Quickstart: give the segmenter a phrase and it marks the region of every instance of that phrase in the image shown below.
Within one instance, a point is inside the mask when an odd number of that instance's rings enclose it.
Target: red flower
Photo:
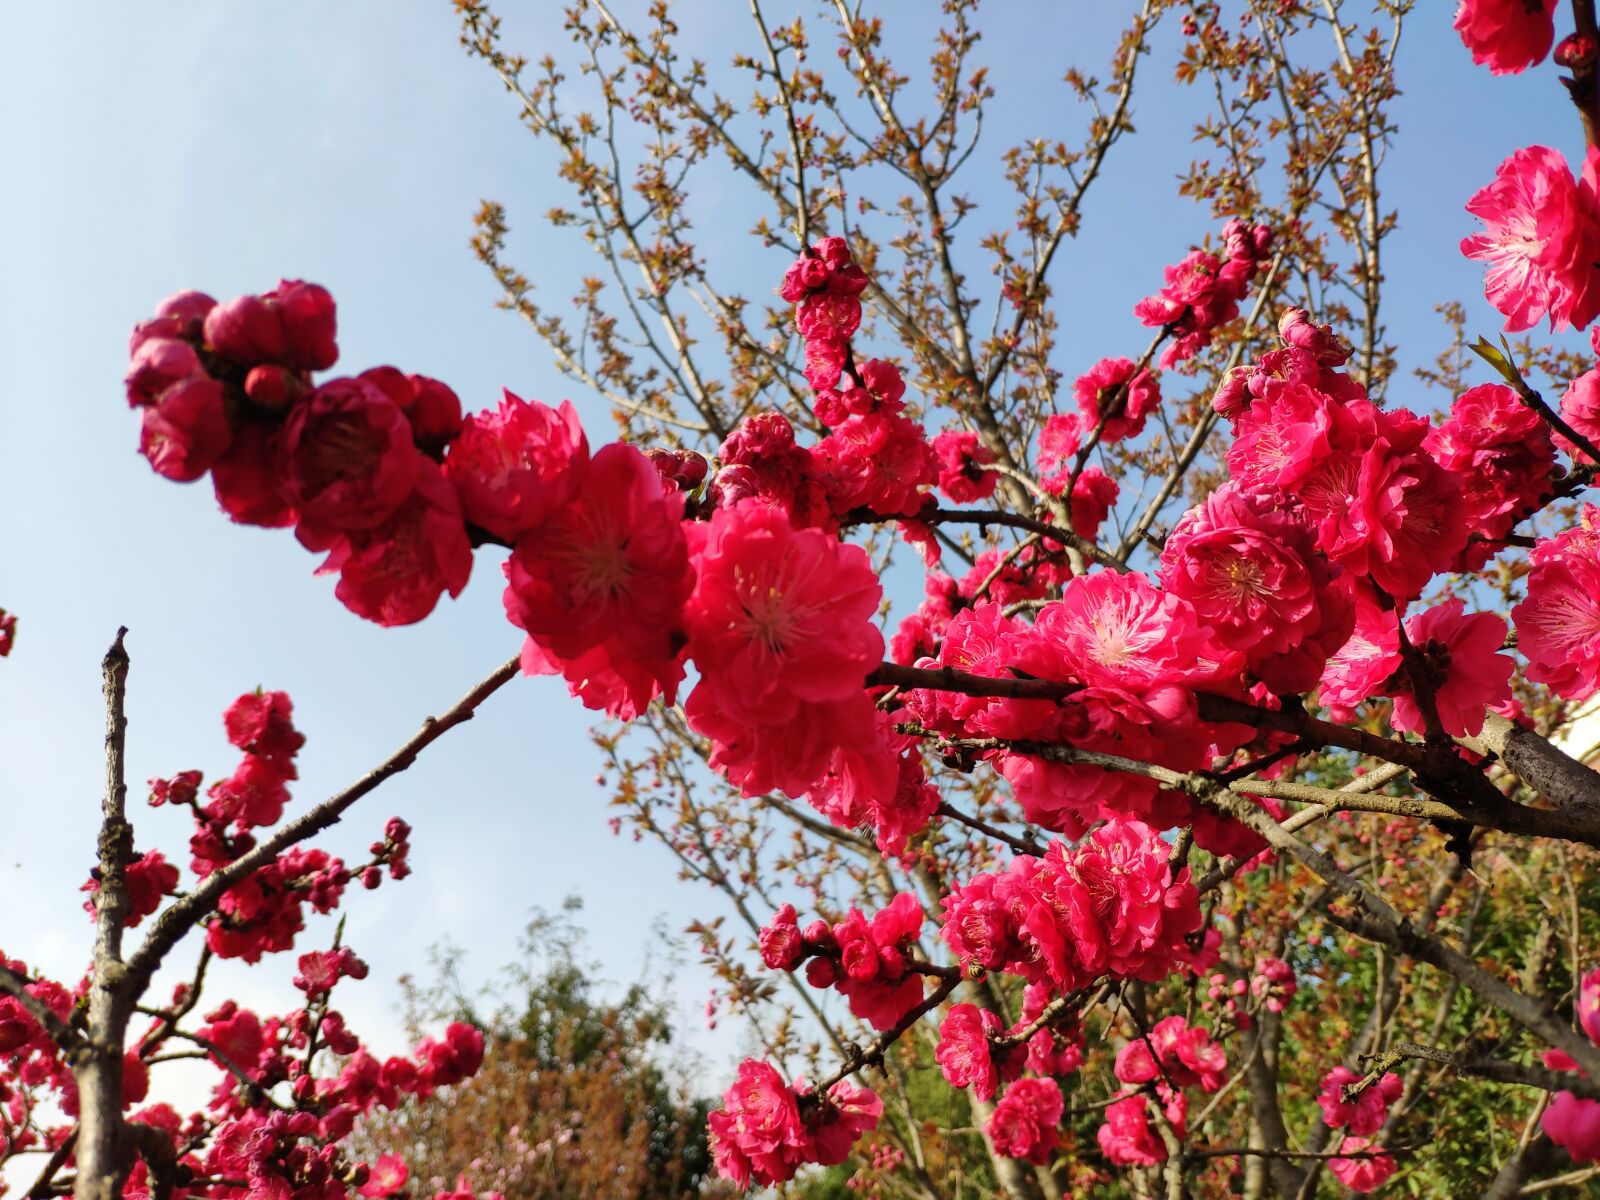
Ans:
[[[341,577],[334,594],[354,613],[384,626],[418,623],[432,611],[443,593],[458,596],[468,581],[472,565],[472,551],[456,493],[432,461],[417,456],[416,487],[400,507],[377,527],[350,532],[335,543],[318,573],[338,571]]]
[[[1512,698],[1508,681],[1515,665],[1511,657],[1498,653],[1505,640],[1506,622],[1493,613],[1465,614],[1463,602],[1458,596],[1406,619],[1406,635],[1423,659],[1443,731],[1453,737],[1474,736],[1482,729],[1486,707],[1502,706]],[[1397,730],[1422,733],[1426,724],[1412,691],[1408,688],[1396,693],[1391,721]]]
[[[1161,395],[1158,379],[1147,370],[1137,370],[1135,362],[1126,358],[1103,358],[1075,381],[1073,390],[1080,412],[1079,428],[1091,435],[1104,419],[1101,441],[1114,442],[1137,436],[1141,432],[1149,414],[1160,405]]]
[[[780,510],[747,500],[731,508],[717,510],[708,524],[690,528],[697,579],[684,610],[690,653],[702,677],[695,693],[706,692],[727,719],[752,725],[782,725],[796,718],[804,706],[861,697],[866,676],[882,659],[884,643],[874,619],[882,593],[881,583],[862,549],[815,530],[795,530]]]
[[[305,742],[305,737],[294,728],[292,720],[293,706],[287,693],[280,691],[268,692],[258,691],[239,696],[224,713],[224,722],[229,742],[247,753],[262,756],[284,765],[287,771],[286,778],[296,778],[291,762]]]
[[[1041,1165],[1046,1164],[1059,1142],[1059,1126],[1065,1108],[1059,1087],[1053,1080],[1029,1077],[1018,1080],[1009,1087],[990,1117],[987,1130],[998,1153]]]
[[[484,412],[468,417],[445,462],[446,475],[458,487],[467,519],[508,542],[535,528],[576,495],[589,460],[588,444],[574,407],[565,401],[558,410],[541,403],[522,400],[507,390],[497,412]]]
[[[139,448],[159,475],[178,482],[192,482],[205,474],[231,445],[233,435],[226,416],[223,386],[205,375],[196,375],[168,387],[155,404],[143,410]]]
[[[311,549],[326,549],[338,534],[374,528],[384,522],[407,499],[416,483],[422,458],[415,447],[411,427],[401,409],[378,388],[361,379],[341,378],[324,383],[293,409],[284,428],[285,465],[285,497],[299,512],[298,536]]]
[[[996,462],[993,453],[982,445],[977,432],[948,429],[938,435],[931,444],[939,465],[938,486],[955,503],[972,503],[986,499],[994,493],[1000,476],[984,468]]]
[[[1475,64],[1488,66],[1494,75],[1518,73],[1542,61],[1550,51],[1554,36],[1554,10],[1558,0],[1460,0],[1454,23]]]
[[[1524,331],[1548,316],[1553,331],[1586,327],[1600,312],[1600,189],[1600,150],[1589,149],[1580,180],[1575,180],[1563,154],[1547,147],[1535,146],[1517,150],[1498,167],[1495,180],[1472,196],[1466,209],[1485,223],[1485,231],[1462,240],[1461,251],[1467,257],[1487,262],[1486,296],[1506,317],[1507,331]]]
[[[654,662],[673,658],[681,641],[681,612],[694,580],[680,518],[684,504],[680,493],[666,484],[649,459],[633,447],[620,443],[607,446],[592,459],[581,493],[520,539],[507,563],[507,614],[544,652],[569,661],[610,643],[618,648],[613,660],[634,652]]]

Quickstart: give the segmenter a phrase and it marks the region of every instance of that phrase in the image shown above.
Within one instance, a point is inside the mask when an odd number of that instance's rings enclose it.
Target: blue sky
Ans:
[[[381,630],[347,614],[289,534],[232,527],[216,512],[206,484],[180,488],[155,478],[135,452],[136,424],[120,397],[128,328],[166,294],[192,285],[224,298],[296,276],[324,283],[339,301],[342,368],[390,363],[449,381],[471,410],[493,405],[501,385],[545,400],[574,399],[596,443],[607,437],[605,408],[559,376],[531,332],[495,307],[496,286],[467,249],[471,216],[483,196],[508,203],[518,263],[557,301],[594,259],[537,218],[561,193],[546,149],[526,136],[497,80],[459,50],[447,2],[99,4],[0,7],[0,570],[0,603],[22,616],[18,650],[0,666],[0,948],[66,976],[82,969],[90,936],[76,890],[87,874],[101,777],[98,660],[118,624],[130,626],[130,780],[198,766],[215,778],[234,764],[218,715],[232,697],[259,684],[289,691],[307,738],[297,808],[350,781],[517,648],[501,610],[498,561],[483,555],[465,595],[413,629]],[[462,943],[480,977],[512,958],[526,911],[576,893],[609,978],[634,977],[659,913],[677,928],[716,903],[678,881],[666,852],[610,836],[586,715],[554,681],[519,681],[351,816],[324,844],[356,857],[393,812],[416,826],[413,878],[351,901],[348,938],[375,970],[342,1000],[353,1027],[392,1049],[398,1036],[394,980],[442,936]],[[1402,52],[1401,126],[1384,201],[1403,215],[1388,251],[1387,319],[1410,368],[1439,349],[1435,302],[1471,299],[1475,332],[1499,328],[1481,300],[1479,271],[1454,250],[1471,225],[1460,205],[1514,147],[1540,141],[1578,155],[1582,137],[1550,70],[1502,81],[1472,67],[1439,4],[1417,15]],[[1147,340],[1128,310],[1211,224],[1202,208],[1173,195],[1200,95],[1170,88],[1171,38],[1162,38],[1134,113],[1141,134],[1117,150],[1063,265],[1064,362],[1078,370],[1104,354],[1137,354]],[[1001,92],[968,186],[974,199],[1006,203],[994,162],[1006,139],[1079,127],[1058,76],[1071,61],[1097,70],[1129,4],[1099,0],[993,4],[980,53]],[[743,235],[750,200],[733,186],[705,191],[694,206],[709,256],[728,258],[754,295],[776,282],[783,260],[753,256]],[[724,64],[745,27],[715,20],[724,3],[677,3],[687,47]],[[565,49],[554,1],[507,6],[507,43],[532,55]],[[690,968],[679,979],[690,1042],[720,1060],[737,1049],[734,1035],[694,1033],[707,981]],[[221,982],[269,1007],[287,1007],[292,960]],[[140,845],[181,853],[187,832],[178,814],[139,810]],[[905,21],[903,66],[925,59],[925,31]],[[1391,401],[1428,403],[1403,379]]]

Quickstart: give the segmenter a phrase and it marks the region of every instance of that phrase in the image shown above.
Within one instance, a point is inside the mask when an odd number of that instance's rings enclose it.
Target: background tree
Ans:
[[[577,1196],[629,1200],[733,1194],[714,1179],[705,1123],[713,1102],[693,1096],[692,1080],[704,1077],[674,1053],[672,1014],[657,993],[664,975],[653,963],[615,999],[602,997],[581,929],[570,915],[582,907],[574,898],[560,914],[535,913],[527,930],[523,961],[508,970],[499,994],[511,997],[488,1012],[461,987],[454,951],[439,958],[435,982],[408,985],[408,1008],[414,1025],[450,1018],[467,1020],[486,1030],[485,1065],[469,1082],[402,1107],[364,1126],[359,1139],[370,1158],[398,1152],[427,1188],[448,1188],[458,1174],[466,1174],[513,1200]]]

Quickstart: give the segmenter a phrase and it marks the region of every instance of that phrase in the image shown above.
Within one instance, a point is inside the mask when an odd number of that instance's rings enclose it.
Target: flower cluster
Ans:
[[[1002,971],[1065,992],[1104,978],[1161,980],[1190,949],[1184,939],[1200,927],[1199,899],[1186,867],[1174,873],[1167,863],[1169,849],[1150,827],[1138,821],[1112,817],[1072,849],[1055,841],[1044,858],[1017,854],[1003,872],[979,874],[945,896],[941,935],[965,970]]]
[[[920,933],[926,915],[911,893],[900,893],[870,919],[853,907],[843,919],[830,925],[819,918],[801,931],[793,905],[783,905],[760,931],[759,942],[763,962],[773,970],[794,971],[804,963],[807,983],[816,988],[832,987],[848,998],[851,1012],[879,1030],[889,1030],[923,1001],[923,986],[911,952],[911,944]]]
[[[801,1082],[791,1087],[771,1064],[748,1059],[740,1064],[736,1081],[723,1095],[723,1107],[709,1114],[711,1148],[719,1173],[743,1187],[755,1182],[770,1186],[789,1180],[803,1164],[833,1165],[843,1161],[857,1138],[876,1127],[884,1105],[875,1093],[842,1079],[821,1095]]]
[[[1237,317],[1239,304],[1272,244],[1272,230],[1263,226],[1252,227],[1237,219],[1224,228],[1224,254],[1196,248],[1177,265],[1165,268],[1165,283],[1159,292],[1138,302],[1133,312],[1146,327],[1171,329],[1174,336],[1161,355],[1160,364],[1164,370],[1188,359],[1210,343],[1214,330]]]
[[[126,386],[129,403],[142,412],[141,448],[157,472],[174,481],[195,481],[210,473],[219,505],[236,522],[272,527],[293,526],[302,545],[328,556],[319,571],[339,573],[338,598],[359,615],[388,626],[416,622],[431,612],[443,592],[458,596],[471,572],[472,552],[460,500],[440,468],[445,448],[461,429],[461,408],[455,393],[438,381],[385,367],[316,384],[311,376],[337,362],[335,303],[324,288],[286,280],[271,291],[219,304],[201,292],[185,292],[165,300],[132,334]]]
[[[1045,1164],[1059,1143],[1061,1122],[1064,1112],[1064,1102],[1059,1086],[1053,1079],[1028,1077],[1013,1082],[996,1106],[987,1125],[987,1132],[998,1153],[1037,1164]]]
[[[1383,1126],[1390,1108],[1404,1091],[1403,1080],[1396,1074],[1386,1073],[1352,1100],[1345,1099],[1347,1088],[1361,1080],[1360,1076],[1345,1066],[1337,1066],[1324,1075],[1318,1101],[1325,1122],[1330,1128],[1347,1130],[1348,1134],[1363,1137],[1377,1133]]]
[[[191,982],[176,985],[169,1005],[140,1007],[150,1021],[132,1032],[121,1066],[123,1118],[151,1145],[165,1145],[177,1171],[158,1184],[149,1173],[162,1156],[141,1151],[121,1192],[129,1198],[168,1193],[176,1200],[241,1200],[266,1194],[285,1200],[376,1200],[398,1193],[410,1174],[402,1158],[386,1154],[374,1165],[356,1160],[344,1144],[360,1119],[374,1111],[462,1082],[478,1070],[484,1054],[484,1035],[470,1024],[454,1022],[437,1038],[425,1038],[410,1056],[373,1057],[330,1000],[341,981],[366,977],[366,963],[336,937],[334,946],[301,954],[295,984],[305,995],[302,1008],[266,1018],[230,999],[198,1016],[206,960]],[[86,998],[88,978],[74,989],[30,973],[26,964],[0,954],[0,969],[26,981],[26,1001],[0,994],[0,1151],[47,1150],[66,1146],[81,1106],[71,1056],[30,1009],[35,1004],[65,1025]],[[224,842],[228,855],[244,853],[253,829],[278,820],[304,737],[293,727],[291,702],[283,693],[259,691],[242,696],[225,711],[228,739],[245,754],[245,764],[202,805],[199,771],[152,782],[153,802],[193,809],[198,875],[225,864],[204,859]],[[321,851],[296,848],[227,890],[208,929],[208,952],[255,961],[263,953],[288,949],[300,927],[299,905],[306,900],[325,912],[335,905],[350,874]],[[179,1057],[209,1059],[219,1079],[205,1108],[184,1117],[166,1103],[145,1104],[153,1068]],[[178,870],[155,851],[133,856],[124,875],[125,920],[131,925],[151,914],[178,883]],[[402,873],[409,829],[396,818],[374,848],[375,858]],[[91,909],[105,902],[98,878],[89,884]],[[323,1052],[338,1058],[334,1074],[317,1071]],[[59,1112],[66,1123],[50,1124],[49,1112]]]

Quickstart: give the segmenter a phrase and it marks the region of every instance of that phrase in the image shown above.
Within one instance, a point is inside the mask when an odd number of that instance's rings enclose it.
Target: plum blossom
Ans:
[[[1162,1080],[1180,1088],[1199,1086],[1208,1093],[1218,1091],[1226,1080],[1227,1060],[1224,1047],[1211,1039],[1210,1033],[1201,1026],[1190,1026],[1182,1016],[1171,1016],[1158,1021],[1146,1035],[1129,1040],[1117,1053],[1114,1066],[1115,1075],[1122,1083],[1136,1085]]]
[[[1059,1087],[1054,1080],[1028,1077],[1012,1083],[990,1116],[987,1131],[998,1153],[1037,1164],[1046,1164],[1059,1142],[1059,1127],[1064,1111],[1064,1102]]]
[[[1506,623],[1494,613],[1465,614],[1463,599],[1457,597],[1406,618],[1406,636],[1421,658],[1443,731],[1452,737],[1475,736],[1483,726],[1485,708],[1503,705],[1510,700],[1509,679],[1515,665],[1511,658],[1498,652],[1505,640]],[[1408,688],[1396,692],[1392,721],[1396,730],[1423,732],[1426,724],[1414,693]]]
[[[1182,519],[1169,537],[1161,557],[1161,581],[1166,591],[1188,601],[1224,645],[1245,655],[1245,668],[1278,693],[1301,693],[1313,687],[1330,653],[1346,642],[1355,621],[1350,579],[1318,550],[1314,527],[1300,504],[1282,494],[1228,483]]]
[[[1150,1098],[1141,1093],[1131,1093],[1107,1107],[1104,1122],[1097,1131],[1097,1141],[1109,1161],[1118,1166],[1153,1166],[1166,1161],[1168,1154],[1165,1142],[1153,1126],[1150,1113]],[[1187,1099],[1182,1092],[1175,1092],[1163,1085],[1157,1085],[1157,1092],[1163,1115],[1180,1138],[1186,1134]]]
[[[1347,1135],[1340,1143],[1337,1156],[1329,1160],[1329,1170],[1351,1191],[1363,1194],[1375,1191],[1397,1170],[1397,1164],[1393,1157],[1385,1153],[1367,1138]]]
[[[682,523],[683,495],[665,482],[648,458],[631,446],[618,443],[603,448],[588,466],[583,491],[518,540],[505,568],[508,585],[504,595],[507,617],[527,633],[522,668],[529,674],[563,673],[573,694],[589,707],[621,715],[636,715],[657,694],[673,694],[682,675],[682,608],[694,581]]]
[[[1554,38],[1554,11],[1558,0],[1460,0],[1454,23],[1475,64],[1488,67],[1494,75],[1516,74],[1542,61],[1549,52]]]
[[[1460,250],[1469,258],[1487,263],[1486,296],[1506,318],[1507,331],[1524,331],[1548,317],[1552,331],[1587,327],[1600,311],[1600,207],[1596,192],[1600,171],[1600,150],[1590,148],[1580,178],[1575,180],[1563,154],[1549,147],[1533,146],[1517,150],[1498,167],[1495,180],[1471,196],[1466,209],[1485,223],[1485,231],[1463,239]]]
[[[1353,1101],[1343,1100],[1343,1088],[1360,1080],[1362,1076],[1342,1065],[1332,1069],[1323,1077],[1318,1103],[1321,1108],[1324,1122],[1331,1128],[1342,1128],[1352,1135],[1368,1137],[1380,1130],[1387,1117],[1389,1108],[1402,1094],[1404,1086],[1400,1077],[1391,1072],[1383,1075],[1376,1084],[1366,1089]]]
[[[1101,441],[1114,442],[1137,436],[1143,429],[1148,415],[1160,405],[1161,393],[1158,378],[1147,370],[1140,370],[1132,360],[1125,358],[1106,358],[1100,360],[1075,381],[1073,389],[1079,410],[1079,428],[1091,434],[1099,427]]]
[[[535,401],[524,401],[506,389],[498,411],[480,413],[467,418],[445,461],[445,473],[458,489],[467,520],[510,542],[533,529],[575,497],[589,459],[588,445],[575,409],[568,400],[556,409]]]
[[[1600,528],[1600,508],[1590,505],[1584,507],[1580,525],[1536,546],[1531,555],[1532,566],[1527,578],[1527,598],[1511,610],[1518,637],[1518,650],[1529,660],[1528,679],[1546,684],[1565,699],[1583,700],[1600,688],[1600,542],[1595,531]]]

